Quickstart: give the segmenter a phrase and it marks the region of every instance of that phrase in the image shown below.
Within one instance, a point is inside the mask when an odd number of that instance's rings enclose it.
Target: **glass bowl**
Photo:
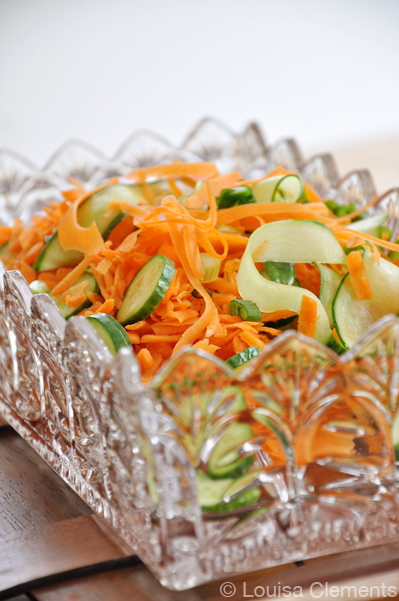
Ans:
[[[208,353],[187,347],[157,373],[150,386],[141,385],[139,368],[132,351],[122,348],[114,358],[82,316],[65,321],[48,295],[33,295],[20,272],[6,270],[0,265],[0,410],[7,420],[52,467],[137,553],[165,587],[180,590],[214,579],[294,561],[397,540],[399,522],[394,441],[398,442],[399,320],[393,316],[383,317],[353,348],[340,357],[322,345],[293,331],[286,331],[239,373]],[[179,149],[149,132],[139,132],[127,140],[111,160],[83,142],[71,141],[60,148],[41,171],[12,151],[0,152],[0,214],[4,224],[19,216],[25,220],[50,200],[58,200],[70,176],[80,179],[89,189],[112,175],[124,175],[134,167],[169,161],[174,158],[214,160],[222,171],[238,169],[247,177],[258,176],[278,165],[297,170],[322,195],[343,204],[365,204],[377,194],[369,171],[355,171],[340,179],[331,155],[317,155],[306,162],[293,139],[267,145],[257,124],[251,124],[238,135],[214,120],[205,119],[196,126]],[[209,482],[198,472],[199,465],[210,465],[211,455],[227,429],[239,425],[241,433],[227,450],[238,466],[235,474]],[[383,194],[373,211],[387,211],[389,228],[397,232],[398,188]],[[215,490],[224,501],[215,503]]]

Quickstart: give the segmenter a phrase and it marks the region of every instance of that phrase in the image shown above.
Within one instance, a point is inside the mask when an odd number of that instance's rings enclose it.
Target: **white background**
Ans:
[[[399,135],[399,0],[391,0],[118,0],[0,0],[0,146],[16,149],[42,166],[53,151],[67,138],[76,137],[87,140],[111,156],[128,135],[139,128],[154,129],[177,144],[201,116],[214,115],[238,130],[249,120],[259,120],[271,141],[289,135],[297,138],[306,150],[325,150]]]

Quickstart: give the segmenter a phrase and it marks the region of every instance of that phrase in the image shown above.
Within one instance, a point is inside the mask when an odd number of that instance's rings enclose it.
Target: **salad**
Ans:
[[[399,249],[385,223],[387,214],[368,216],[367,210],[378,202],[378,197],[363,207],[342,206],[331,200],[324,200],[296,173],[279,168],[260,178],[245,181],[239,171],[221,175],[215,164],[207,162],[189,163],[173,162],[166,165],[136,169],[122,179],[115,178],[88,192],[78,181],[71,180],[72,187],[64,191],[61,203],[50,203],[26,225],[18,218],[11,227],[0,226],[0,257],[7,269],[17,269],[24,275],[33,292],[49,294],[65,318],[81,314],[88,319],[112,353],[132,345],[141,368],[143,382],[149,382],[162,364],[187,344],[217,356],[235,369],[261,352],[269,342],[287,328],[295,329],[340,353],[354,344],[376,320],[388,313],[399,313]]]

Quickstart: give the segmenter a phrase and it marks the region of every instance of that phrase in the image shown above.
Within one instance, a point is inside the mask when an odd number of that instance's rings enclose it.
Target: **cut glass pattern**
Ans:
[[[73,317],[66,323],[49,296],[34,295],[19,272],[6,272],[0,262],[0,410],[8,421],[83,499],[131,546],[166,587],[182,590],[216,578],[398,539],[397,474],[394,447],[399,437],[395,429],[399,407],[399,318],[386,315],[349,351],[340,357],[318,343],[295,332],[285,332],[237,375],[228,365],[203,351],[187,348],[161,369],[149,386],[142,386],[137,362],[131,350],[123,349],[113,358],[85,318]],[[177,149],[159,136],[143,132],[130,137],[111,160],[85,143],[71,142],[63,146],[41,171],[15,153],[0,153],[0,213],[6,223],[20,215],[26,220],[49,199],[57,200],[69,177],[79,177],[90,187],[111,175],[125,175],[132,167],[181,158],[213,160],[225,171],[237,169],[250,178],[278,165],[299,170],[321,195],[346,203],[365,204],[376,194],[370,173],[360,170],[340,179],[331,155],[319,155],[304,163],[299,147],[291,139],[267,146],[256,123],[237,134],[212,119],[203,120]],[[212,458],[226,432],[240,424],[242,434],[228,450],[236,463],[240,487],[228,481],[218,504],[204,502],[205,473],[222,467]],[[398,196],[396,188],[382,196],[376,210],[389,212],[390,228],[396,227]],[[225,484],[221,478],[213,480],[222,488]]]

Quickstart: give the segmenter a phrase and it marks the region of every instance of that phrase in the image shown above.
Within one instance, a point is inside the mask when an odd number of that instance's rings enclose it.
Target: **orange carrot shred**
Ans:
[[[355,251],[348,254],[347,264],[351,280],[357,296],[359,300],[367,300],[372,297],[373,293],[365,267],[360,251]]]
[[[307,336],[311,338],[315,338],[317,323],[317,304],[316,300],[304,294],[302,297],[298,322],[298,331]]]

